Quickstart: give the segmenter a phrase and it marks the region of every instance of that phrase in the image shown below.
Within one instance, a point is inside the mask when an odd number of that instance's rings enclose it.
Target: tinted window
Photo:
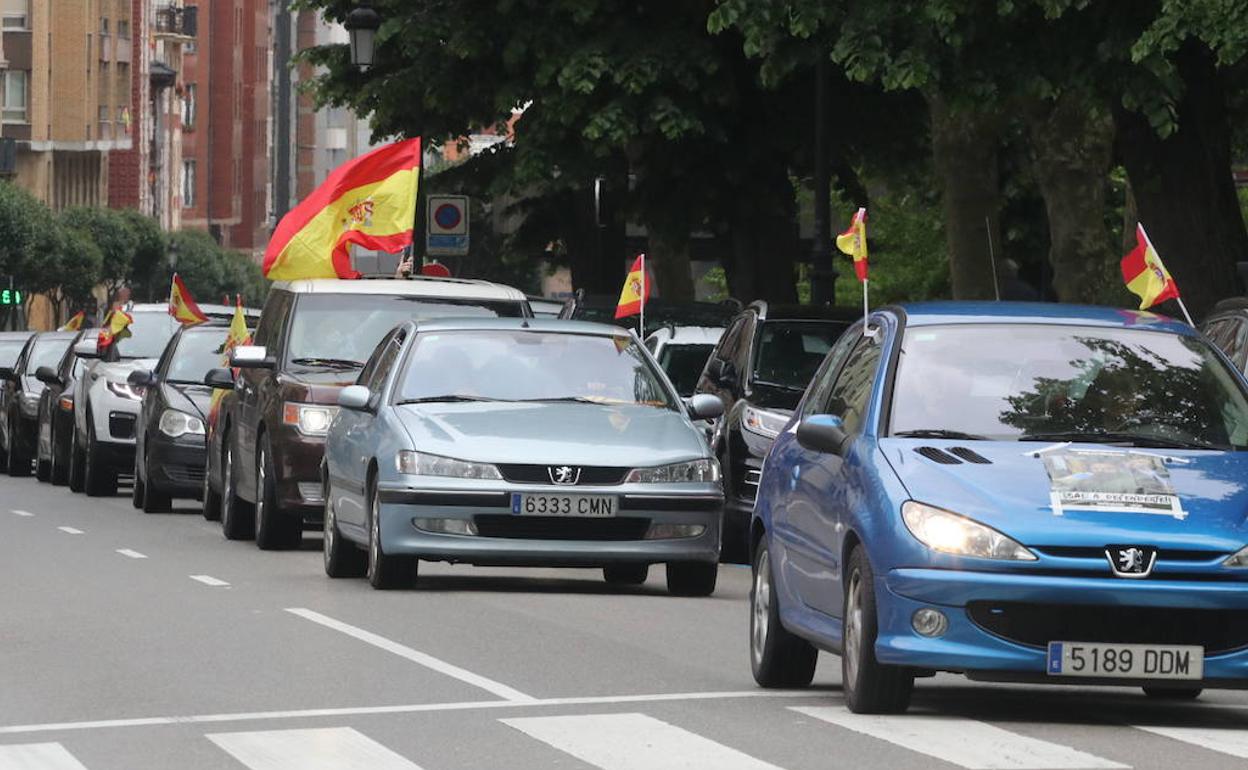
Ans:
[[[802,321],[765,321],[762,326],[755,362],[753,376],[755,380],[800,391],[805,389],[826,355],[848,324],[837,322]]]
[[[713,345],[675,345],[669,344],[662,349],[659,362],[671,380],[678,393],[684,396],[693,394],[700,376],[713,348]]]
[[[222,366],[222,352],[228,333],[227,328],[215,328],[210,330],[184,332],[179,339],[177,346],[172,352],[165,378],[168,382],[201,384],[208,370]]]
[[[15,364],[20,353],[25,343],[25,340],[5,340],[0,342],[0,366],[7,367],[11,367]]]
[[[71,339],[67,338],[57,339],[50,339],[42,338],[35,341],[33,349],[26,362],[26,373],[33,375],[39,367],[44,366],[55,368],[69,346]]]
[[[130,335],[116,342],[117,355],[121,358],[158,358],[173,335],[179,327],[179,323],[164,310],[149,310],[147,311],[130,311],[133,321],[128,328]]]
[[[828,395],[825,408],[826,413],[841,417],[846,431],[852,433],[858,431],[863,423],[873,388],[874,380],[881,354],[880,346],[870,339],[865,337],[860,339],[845,363]]]
[[[829,391],[843,363],[856,342],[860,339],[860,335],[854,336],[845,334],[840,338],[826,358],[824,363],[810,384],[808,393],[802,406],[802,416],[804,417],[819,413],[826,406]]]

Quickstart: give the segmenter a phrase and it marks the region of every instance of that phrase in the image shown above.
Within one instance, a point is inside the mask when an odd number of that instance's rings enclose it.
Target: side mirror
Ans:
[[[62,385],[63,383],[56,370],[51,367],[45,365],[37,368],[35,375],[37,380],[47,385]]]
[[[16,375],[13,367],[0,367],[0,380],[11,381],[16,380]]]
[[[215,389],[233,390],[235,384],[232,370],[228,368],[213,368],[208,371],[203,380],[204,384]]]
[[[79,358],[86,359],[95,359],[100,358],[97,343],[97,339],[83,339],[74,345],[73,350],[74,354]]]
[[[135,388],[142,389],[155,385],[157,380],[155,372],[151,370],[137,369],[129,373],[127,380],[128,384]]]
[[[842,454],[849,437],[841,418],[833,415],[815,415],[801,420],[797,426],[796,436],[799,443],[804,447],[814,451],[831,454]]]
[[[703,393],[692,396],[687,403],[690,416],[694,419],[713,419],[722,416],[724,412],[724,405],[722,399],[717,395]]]
[[[372,397],[372,393],[367,387],[359,385],[351,385],[342,389],[338,395],[338,405],[344,408],[355,410],[365,410],[369,408]]]
[[[265,346],[237,346],[230,352],[230,365],[239,368],[273,368],[277,362],[269,357]]]

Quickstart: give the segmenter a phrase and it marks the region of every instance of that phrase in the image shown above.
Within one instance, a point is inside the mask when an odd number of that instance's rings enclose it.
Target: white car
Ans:
[[[649,334],[644,343],[666,373],[680,395],[687,398],[693,395],[699,378],[713,349],[725,331],[720,327],[688,326],[665,326]]]

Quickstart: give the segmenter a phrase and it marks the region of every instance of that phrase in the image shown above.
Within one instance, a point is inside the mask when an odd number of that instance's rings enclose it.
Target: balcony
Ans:
[[[164,37],[193,39],[197,34],[197,7],[181,7],[169,5],[157,9],[155,17],[155,31],[157,36]]]

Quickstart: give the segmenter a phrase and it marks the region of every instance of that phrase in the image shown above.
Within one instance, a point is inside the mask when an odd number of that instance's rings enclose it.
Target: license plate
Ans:
[[[1087,643],[1080,642],[1049,642],[1047,668],[1049,675],[1062,676],[1142,679],[1173,679],[1196,680],[1203,678],[1203,647],[1195,646]]]
[[[616,515],[618,500],[616,496],[589,495],[548,494],[513,493],[511,497],[512,513],[518,515],[601,518],[612,517]]]

